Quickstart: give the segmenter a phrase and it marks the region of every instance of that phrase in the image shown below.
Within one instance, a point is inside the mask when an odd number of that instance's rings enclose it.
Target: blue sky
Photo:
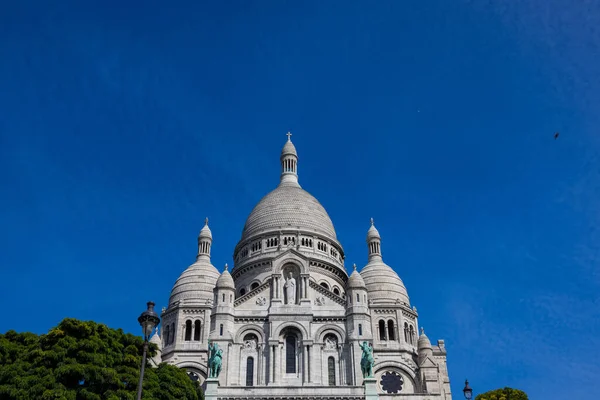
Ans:
[[[180,2],[170,8],[163,2],[34,2],[5,3],[0,18],[0,301],[5,305],[0,330],[45,332],[65,317],[91,319],[138,333],[137,317],[149,299],[166,306],[172,283],[195,257],[197,235],[208,215],[214,238],[213,263],[220,269],[228,263],[250,209],[278,183],[278,156],[289,129],[299,153],[300,183],[328,209],[346,253],[347,267],[366,264],[365,234],[372,216],[381,234],[384,260],[400,274],[430,339],[445,338],[453,392],[458,399],[467,376],[476,392],[506,386],[522,388],[534,399],[582,398],[600,391],[600,246],[600,7],[593,2],[548,0],[511,2],[434,0],[425,2],[303,2],[280,1]]]

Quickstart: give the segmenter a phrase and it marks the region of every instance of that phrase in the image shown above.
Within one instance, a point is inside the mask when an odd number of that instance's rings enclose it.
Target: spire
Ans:
[[[205,225],[201,230],[199,234],[198,241],[198,248],[197,261],[201,258],[208,260],[210,260],[210,253],[212,242],[212,233],[208,225],[208,218],[205,218]]]
[[[287,137],[288,139],[283,148],[281,154],[280,158],[281,164],[281,176],[280,185],[288,185],[299,186],[298,181],[297,166],[298,158],[295,146],[294,145],[291,140],[292,133],[288,132]]]
[[[378,231],[375,227],[373,218],[370,219],[371,226],[368,231],[367,236],[368,251],[369,257],[369,261],[377,258],[381,259],[381,238]]]

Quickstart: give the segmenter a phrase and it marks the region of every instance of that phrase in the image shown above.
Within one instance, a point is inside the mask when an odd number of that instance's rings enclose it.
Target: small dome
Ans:
[[[158,329],[156,329],[154,335],[149,339],[150,343],[152,343],[156,344],[159,350],[162,348],[162,342],[160,337],[158,333]]]
[[[206,218],[204,227],[202,228],[199,234],[199,238],[208,238],[212,240],[212,233],[208,225],[208,218]]]
[[[346,285],[347,289],[365,289],[366,291],[366,286],[364,281],[362,277],[358,272],[356,268],[356,264],[354,264],[353,267],[353,271],[348,280]]]
[[[219,277],[219,273],[216,268],[212,265],[208,259],[204,258],[199,258],[196,262],[188,267],[180,276],[175,283],[171,292],[169,303],[170,305],[178,301],[183,301],[186,303],[204,303],[208,300],[213,300],[213,289]]]
[[[283,148],[281,153],[281,157],[283,157],[286,155],[293,155],[297,157],[297,154],[296,149],[294,145],[291,141],[291,133],[288,132],[288,140],[285,144]]]
[[[402,303],[409,304],[409,298],[405,287],[402,281],[396,272],[379,258],[374,258],[364,267],[360,273],[365,283],[370,299],[375,302],[392,302],[396,303],[398,300]]]
[[[216,283],[216,287],[218,288],[222,288],[235,289],[234,281],[233,280],[231,275],[228,270],[228,266],[229,265],[225,264],[225,268],[223,272],[218,279]]]
[[[371,226],[368,231],[367,236],[367,242],[371,241],[373,239],[381,239],[380,235],[378,231],[375,227],[373,218],[371,218]]]
[[[421,333],[418,340],[418,351],[420,352],[426,350],[432,350],[432,346],[430,341],[428,337],[425,335],[424,330],[425,329],[421,328]]]

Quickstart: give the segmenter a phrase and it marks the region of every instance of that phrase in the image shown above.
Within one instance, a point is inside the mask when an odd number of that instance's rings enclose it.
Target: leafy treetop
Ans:
[[[504,388],[493,390],[476,396],[475,400],[528,400],[528,397],[526,393],[520,390],[507,387]]]
[[[143,344],[142,338],[92,321],[81,321],[67,317],[57,326],[44,335],[11,331],[0,335],[0,398],[11,400],[134,400],[136,395]],[[143,387],[143,400],[201,400],[203,396],[197,382],[193,382],[187,375],[185,371],[170,365],[162,364],[157,368],[152,368],[147,364]],[[155,344],[149,344],[149,357],[153,356],[157,350]]]

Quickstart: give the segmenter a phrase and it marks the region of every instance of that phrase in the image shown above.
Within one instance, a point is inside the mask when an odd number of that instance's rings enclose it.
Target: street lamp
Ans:
[[[159,324],[160,320],[157,313],[154,310],[155,303],[150,300],[147,304],[147,310],[145,311],[139,316],[138,321],[142,328],[144,340],[143,349],[143,357],[142,361],[139,381],[137,395],[137,400],[141,400],[142,392],[143,379],[145,368],[148,345],[148,342],[154,328]]]
[[[465,380],[465,386],[463,390],[464,396],[466,400],[471,400],[472,398],[472,388],[469,387],[469,383],[468,380]]]

